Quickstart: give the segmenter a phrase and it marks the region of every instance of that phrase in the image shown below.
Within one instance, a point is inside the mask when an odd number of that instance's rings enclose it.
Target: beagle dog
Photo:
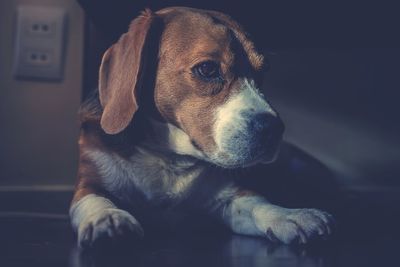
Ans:
[[[303,243],[330,235],[333,217],[325,212],[314,209],[290,209],[277,206],[260,195],[242,188],[235,183],[236,179],[246,179],[243,169],[256,164],[264,164],[273,161],[278,151],[284,127],[277,113],[270,105],[260,91],[260,76],[263,70],[264,59],[238,23],[223,13],[182,7],[171,7],[155,12],[146,10],[132,22],[127,32],[105,52],[100,68],[98,94],[83,104],[80,112],[82,127],[79,141],[80,155],[77,186],[70,209],[71,224],[77,233],[79,246],[85,248],[117,242],[127,237],[141,239],[148,224],[159,225],[175,225],[195,215],[212,218],[224,224],[235,233],[262,237],[285,243]]]

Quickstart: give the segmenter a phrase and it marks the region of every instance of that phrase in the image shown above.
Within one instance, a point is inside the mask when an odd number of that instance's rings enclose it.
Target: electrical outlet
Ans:
[[[14,58],[14,74],[17,79],[34,79],[53,80],[58,81],[62,79],[64,60],[64,54],[66,30],[66,13],[64,9],[56,7],[20,5],[17,9],[15,49]]]
[[[26,51],[25,56],[25,62],[28,64],[26,65],[35,66],[41,67],[42,66],[46,67],[50,67],[53,61],[55,60],[53,60],[51,51],[38,51],[32,50],[30,51]]]

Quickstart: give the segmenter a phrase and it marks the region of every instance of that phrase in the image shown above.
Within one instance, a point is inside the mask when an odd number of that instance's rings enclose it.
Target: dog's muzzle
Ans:
[[[260,113],[253,115],[243,115],[244,123],[239,127],[226,130],[224,139],[220,146],[220,150],[221,150],[213,160],[218,165],[229,168],[249,166],[260,162],[267,163],[273,161],[278,151],[284,129],[284,126],[280,118],[267,113]]]
[[[284,129],[283,123],[279,117],[275,117],[268,113],[261,113],[253,116],[253,118],[249,120],[246,131],[244,132],[242,136],[238,136],[234,138],[239,140],[242,138],[248,139],[248,145],[247,149],[245,149],[238,147],[235,149],[240,150],[240,149],[245,150],[244,157],[250,161],[254,159],[262,158],[266,160],[272,159],[278,147],[281,140]]]
[[[242,167],[251,165],[261,162],[267,163],[273,161],[279,148],[282,137],[284,126],[278,115],[267,102],[262,94],[255,87],[253,82],[249,82],[245,80],[241,84],[242,91],[232,96],[217,112],[215,124],[215,141],[217,145],[217,149],[210,158],[212,162],[220,166],[229,168]]]

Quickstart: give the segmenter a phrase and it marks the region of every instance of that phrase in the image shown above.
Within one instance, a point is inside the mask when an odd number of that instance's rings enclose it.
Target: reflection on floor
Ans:
[[[270,267],[281,266],[336,266],[340,267],[347,266],[400,266],[400,260],[398,256],[398,231],[392,234],[379,234],[388,232],[384,230],[371,229],[371,233],[365,232],[367,222],[360,222],[360,228],[353,228],[355,232],[349,232],[347,228],[338,229],[336,234],[331,240],[307,246],[294,247],[272,244],[262,239],[234,235],[224,232],[217,232],[182,234],[168,234],[160,236],[148,236],[140,247],[127,247],[123,250],[100,252],[83,252],[76,248],[73,234],[70,229],[68,221],[62,219],[47,221],[43,219],[4,219],[0,220],[0,234],[2,242],[0,246],[0,266],[26,266],[55,267],[68,266],[72,267],[97,266],[154,266],[173,267],[186,266],[217,267],[232,266],[237,267],[266,266]]]

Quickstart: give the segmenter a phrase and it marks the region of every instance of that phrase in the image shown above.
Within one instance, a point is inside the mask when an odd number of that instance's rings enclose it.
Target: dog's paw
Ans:
[[[98,248],[116,246],[123,243],[135,242],[143,237],[143,230],[138,221],[131,215],[127,212],[116,208],[109,208],[90,216],[80,223],[78,231],[78,245],[82,248]]]
[[[282,242],[286,244],[299,243],[305,244],[311,240],[320,238],[324,239],[332,233],[332,228],[334,224],[334,221],[332,216],[326,212],[315,209],[296,209],[272,208],[260,206],[254,210],[255,222],[257,226],[270,240],[275,241]]]

